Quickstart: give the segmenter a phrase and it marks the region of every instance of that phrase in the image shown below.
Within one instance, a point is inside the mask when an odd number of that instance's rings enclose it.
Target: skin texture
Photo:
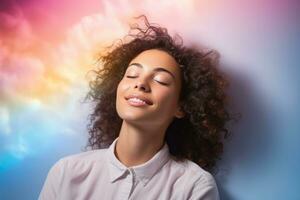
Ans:
[[[174,117],[180,118],[184,116],[179,105],[179,99],[181,87],[181,72],[177,63],[173,57],[164,51],[156,49],[151,49],[142,52],[132,60],[117,88],[116,108],[119,116],[123,119],[118,141],[117,142],[115,152],[119,160],[127,167],[144,163],[152,157],[163,146],[166,129],[172,121]],[[151,105],[138,106],[140,107],[130,105],[126,97],[133,94],[138,95],[151,101]]]

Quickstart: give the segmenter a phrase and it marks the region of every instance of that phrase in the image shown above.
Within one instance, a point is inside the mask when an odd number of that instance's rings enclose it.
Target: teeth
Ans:
[[[129,101],[140,103],[146,103],[146,102],[140,99],[136,98],[130,98]]]

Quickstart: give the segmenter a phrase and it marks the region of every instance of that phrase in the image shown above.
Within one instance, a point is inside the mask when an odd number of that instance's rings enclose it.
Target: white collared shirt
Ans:
[[[89,151],[73,155],[60,159],[50,170],[39,197],[39,200],[121,200],[129,199],[134,200],[183,200],[187,199],[194,200],[219,200],[218,190],[214,179],[212,175],[201,168],[193,162],[188,160],[181,162],[175,161],[169,151],[167,143],[149,160],[146,163],[128,168],[117,159],[114,152],[116,142],[118,138],[116,138],[109,148]]]

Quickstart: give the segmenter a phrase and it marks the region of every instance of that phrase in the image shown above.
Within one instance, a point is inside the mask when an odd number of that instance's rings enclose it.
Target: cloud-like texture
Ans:
[[[6,1],[1,4],[0,15],[0,119],[0,132],[1,148],[0,161],[7,157],[7,153],[21,159],[29,153],[33,153],[35,148],[43,147],[44,139],[54,134],[81,134],[76,130],[82,130],[86,121],[85,107],[80,104],[87,90],[87,81],[85,77],[87,71],[93,67],[94,57],[100,46],[118,34],[114,29],[122,31],[121,25],[114,20],[110,28],[105,28],[108,21],[102,15],[96,14],[81,17],[77,22],[67,27],[52,27],[56,37],[47,40],[50,35],[43,36],[36,26],[45,26],[51,19],[51,13],[41,15],[47,16],[43,22],[36,19],[32,19],[27,15],[31,11],[38,13],[40,7],[24,5],[21,1]]]

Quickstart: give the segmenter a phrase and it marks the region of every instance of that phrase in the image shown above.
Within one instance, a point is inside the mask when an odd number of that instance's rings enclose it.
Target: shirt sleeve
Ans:
[[[39,200],[53,200],[57,199],[58,193],[58,189],[60,188],[60,184],[62,179],[63,173],[63,165],[62,160],[59,160],[59,161],[55,163],[49,171],[47,177],[45,181],[42,189],[39,196]]]
[[[205,177],[203,177],[199,178],[195,183],[193,189],[192,189],[189,197],[188,200],[219,200],[219,194],[217,186],[214,179],[212,175],[206,172]]]

